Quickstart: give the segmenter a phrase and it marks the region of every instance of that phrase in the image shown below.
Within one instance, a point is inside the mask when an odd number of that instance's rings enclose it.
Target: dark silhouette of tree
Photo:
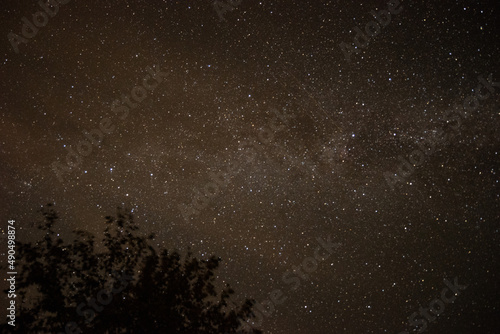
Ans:
[[[159,253],[148,243],[155,235],[146,237],[138,236],[138,227],[134,222],[132,215],[119,208],[116,217],[107,216],[103,244],[104,251],[97,251],[95,238],[90,232],[76,231],[77,239],[66,245],[53,228],[59,219],[51,203],[41,210],[44,218],[37,228],[46,233],[42,239],[34,243],[16,242],[17,257],[16,300],[16,327],[5,324],[0,325],[1,333],[190,333],[220,334],[225,333],[263,333],[250,327],[245,321],[253,317],[252,308],[255,302],[247,299],[241,306],[232,307],[228,304],[234,291],[228,285],[219,292],[215,285],[215,273],[221,260],[213,256],[207,260],[198,260],[189,250],[183,258],[180,253],[163,250]]]

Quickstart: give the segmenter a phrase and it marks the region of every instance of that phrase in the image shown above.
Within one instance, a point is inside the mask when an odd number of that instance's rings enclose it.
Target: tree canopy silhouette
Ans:
[[[240,307],[229,301],[234,291],[228,285],[219,292],[215,285],[215,273],[221,260],[213,256],[206,260],[196,259],[190,251],[184,256],[175,251],[163,250],[159,253],[148,243],[154,236],[138,236],[138,227],[135,223],[132,215],[119,208],[116,217],[106,216],[106,227],[102,243],[104,250],[97,251],[95,236],[88,232],[76,231],[77,239],[66,244],[53,229],[59,218],[50,203],[42,209],[43,219],[37,227],[44,232],[43,239],[33,243],[16,242],[17,253],[16,302],[17,313],[15,327],[8,324],[1,324],[2,333],[158,333],[214,333],[263,333],[250,327],[244,322],[253,317],[252,308],[255,302],[247,299]]]

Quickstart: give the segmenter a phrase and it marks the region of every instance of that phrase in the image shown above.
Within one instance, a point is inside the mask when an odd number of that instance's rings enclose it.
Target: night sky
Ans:
[[[414,319],[427,324],[427,333],[499,333],[500,143],[498,12],[495,1],[366,2],[330,1],[228,1],[164,1],[62,1],[57,12],[36,18],[40,27],[23,29],[23,16],[32,25],[34,13],[43,11],[37,1],[3,1],[1,14],[0,177],[0,231],[5,232],[8,219],[16,219],[18,240],[25,242],[41,237],[33,224],[42,205],[52,202],[62,219],[56,228],[65,240],[74,238],[73,229],[84,229],[102,237],[105,216],[115,214],[117,205],[132,210],[143,234],[156,233],[155,246],[186,252],[189,246],[200,259],[215,254],[223,259],[218,279],[236,289],[235,303],[251,297],[268,306],[260,328],[266,333],[398,333],[418,328],[408,323],[408,318],[440,297],[447,283],[462,286],[453,303],[446,303],[438,317],[419,315]],[[334,245],[326,257],[313,260],[320,243]],[[272,292],[280,289],[282,303],[269,307]],[[5,261],[6,247],[2,245],[0,261]]]

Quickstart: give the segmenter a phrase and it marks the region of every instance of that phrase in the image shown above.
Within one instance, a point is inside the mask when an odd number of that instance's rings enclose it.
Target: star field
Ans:
[[[22,37],[23,16],[29,19],[41,8],[34,2],[6,2],[2,14],[0,129],[1,231],[5,231],[7,219],[15,219],[20,229],[17,238],[27,241],[40,237],[32,224],[41,206],[52,201],[61,218],[59,234],[71,239],[73,229],[84,229],[102,237],[105,216],[114,214],[117,205],[131,209],[144,234],[155,233],[154,245],[184,252],[190,247],[197,257],[220,256],[223,260],[218,279],[236,289],[236,299],[270,300],[272,291],[279,289],[286,301],[267,310],[260,327],[265,333],[388,333],[413,332],[407,317],[429,305],[454,278],[466,286],[435,320],[423,315],[429,333],[494,333],[498,331],[499,252],[499,127],[498,12],[493,1],[398,2],[392,7],[385,1],[357,3],[326,1],[241,1],[221,17],[211,1],[114,1],[103,3],[68,1],[27,43],[18,43],[18,54],[7,36],[11,32]],[[400,10],[367,42],[356,35],[382,10]],[[339,244],[325,260],[317,260],[310,272],[296,272],[320,245],[319,238]],[[78,152],[81,142],[87,142],[88,155],[77,154],[78,163],[68,164],[68,152]]]

